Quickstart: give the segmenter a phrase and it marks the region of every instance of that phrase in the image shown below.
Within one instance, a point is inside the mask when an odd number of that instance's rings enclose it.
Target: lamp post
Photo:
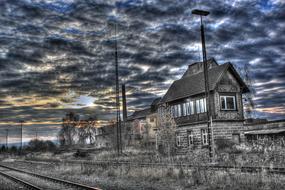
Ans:
[[[115,24],[115,66],[116,84],[116,119],[117,137],[117,151],[118,157],[122,152],[122,145],[121,128],[121,124],[120,107],[120,92],[119,87],[120,89],[119,82],[119,74],[118,57],[118,52],[117,35],[117,21]]]
[[[209,83],[208,78],[209,80],[208,73],[208,69],[207,58],[205,42],[204,28],[203,21],[203,16],[205,16],[209,15],[209,12],[207,11],[195,9],[193,11],[192,9],[192,14],[200,16],[200,20],[201,40],[202,45],[203,61],[203,69],[204,73],[205,89],[205,93],[207,109],[207,124],[208,134],[209,150],[209,154],[210,158],[213,158],[214,156],[214,140],[213,136],[212,119],[211,108],[209,96]]]

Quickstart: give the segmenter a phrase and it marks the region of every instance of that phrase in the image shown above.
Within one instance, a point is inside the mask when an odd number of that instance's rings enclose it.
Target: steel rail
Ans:
[[[40,178],[52,181],[58,183],[64,184],[69,186],[73,186],[78,188],[90,190],[101,190],[101,189],[89,186],[82,184],[61,179],[53,177],[47,176],[40,174],[19,169],[7,166],[0,164],[0,168],[1,167],[15,171],[22,173],[23,173],[34,176]]]
[[[8,174],[1,171],[0,170],[0,175],[1,175],[17,183],[19,183],[28,188],[28,189],[35,190],[43,190],[43,189],[32,184],[28,182],[13,176]]]

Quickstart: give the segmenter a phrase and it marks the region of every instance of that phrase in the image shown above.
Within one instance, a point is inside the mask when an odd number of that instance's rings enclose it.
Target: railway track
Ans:
[[[25,181],[13,176],[2,171],[0,171],[0,175],[5,176],[3,177],[7,178],[12,181],[18,184],[22,187],[24,187],[28,189],[37,190],[38,190],[42,189],[30,183]],[[10,188],[12,187],[8,187],[6,188]],[[14,188],[16,188],[15,186]]]
[[[243,172],[248,172],[255,173],[263,171],[265,171],[269,173],[285,175],[285,169],[284,167],[280,167],[258,166],[239,166],[217,165],[210,164],[206,165],[196,165],[185,163],[146,163],[140,162],[118,161],[82,161],[76,160],[62,161],[58,160],[46,161],[33,161],[29,160],[31,161],[25,161],[23,162],[38,163],[56,163],[77,164],[81,164],[93,166],[106,166],[110,165],[115,166],[119,166],[126,165],[138,167],[176,167],[193,168],[197,167],[206,169],[219,170],[237,170]]]
[[[43,175],[11,167],[0,164],[0,175],[10,179],[11,180],[20,184],[28,189],[38,190],[55,189],[70,189],[95,190],[99,190],[101,189],[82,184],[69,181],[53,177]],[[32,180],[33,184],[31,182]]]

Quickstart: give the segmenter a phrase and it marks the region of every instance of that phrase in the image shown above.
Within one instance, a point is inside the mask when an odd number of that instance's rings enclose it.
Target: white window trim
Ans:
[[[183,103],[183,116],[187,116],[187,103]]]
[[[190,106],[190,115],[196,114],[195,113],[195,112],[194,108],[195,110],[194,105],[194,101],[191,101],[189,102]]]
[[[181,147],[182,146],[181,142],[181,138],[183,138],[179,135],[176,135],[176,143],[177,147]]]
[[[195,102],[196,110],[197,115],[198,114],[201,113],[200,106],[200,101],[198,98]]]
[[[206,103],[207,103],[205,98],[199,98],[201,99],[196,99],[195,101],[196,113],[198,114],[202,113],[206,113],[207,111],[207,107]]]
[[[220,95],[220,104],[221,110],[225,111],[230,110],[237,110],[236,107],[236,96],[234,95]],[[234,108],[232,109],[228,109],[227,106],[227,100],[226,102],[227,98],[233,98],[234,106]],[[224,99],[225,103],[225,109],[222,108],[222,99]]]
[[[201,137],[202,145],[208,145],[209,141],[208,143],[208,133],[207,129],[201,129]]]
[[[182,112],[181,108],[181,104],[177,104],[177,108],[178,114],[177,114],[179,118],[180,116],[181,118],[182,114],[181,110]]]
[[[188,144],[189,146],[193,146],[194,144],[194,138],[193,131],[188,131]]]

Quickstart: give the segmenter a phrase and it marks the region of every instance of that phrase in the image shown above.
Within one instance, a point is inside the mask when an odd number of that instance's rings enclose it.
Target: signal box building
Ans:
[[[201,148],[209,146],[208,138],[207,117],[207,108],[205,94],[205,87],[203,67],[203,62],[197,62],[188,66],[188,68],[181,79],[174,81],[159,103],[158,116],[162,114],[166,108],[169,110],[177,125],[176,136],[176,142],[178,150],[181,152],[198,147]],[[242,94],[249,92],[249,89],[231,63],[225,63],[220,65],[212,58],[207,61],[208,66],[209,84],[209,101],[211,105],[212,125],[214,139],[228,139],[239,143],[244,137],[242,132],[244,120]]]

